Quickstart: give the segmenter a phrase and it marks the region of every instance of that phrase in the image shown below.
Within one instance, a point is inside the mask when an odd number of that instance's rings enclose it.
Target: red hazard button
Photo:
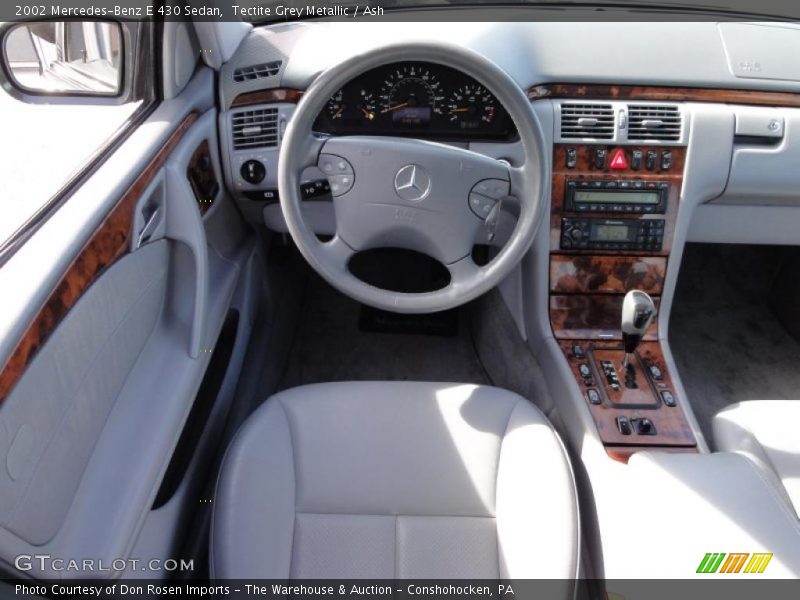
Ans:
[[[610,168],[616,170],[625,169],[629,168],[629,163],[625,153],[622,149],[616,149],[613,154],[610,161]]]

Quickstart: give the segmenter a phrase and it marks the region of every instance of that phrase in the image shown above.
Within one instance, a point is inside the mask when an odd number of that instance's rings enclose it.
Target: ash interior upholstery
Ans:
[[[529,400],[494,387],[461,384],[398,382],[350,382],[309,385],[286,390],[270,398],[245,423],[225,456],[215,498],[211,553],[213,576],[220,578],[571,578],[576,575],[579,531],[576,494],[571,469],[561,442],[544,415]]]
[[[785,493],[797,514],[800,515],[800,435],[798,435],[798,423],[800,423],[800,401],[786,400],[758,400],[742,402],[731,405],[716,415],[712,422],[715,441],[720,451],[738,451],[746,454],[760,465],[776,475],[782,486],[781,493]]]

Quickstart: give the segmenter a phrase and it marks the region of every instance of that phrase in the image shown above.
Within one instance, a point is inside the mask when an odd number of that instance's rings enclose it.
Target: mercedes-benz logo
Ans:
[[[431,179],[427,171],[421,166],[414,164],[410,164],[400,168],[396,174],[394,184],[396,192],[400,198],[412,202],[420,202],[429,194],[431,187]]]

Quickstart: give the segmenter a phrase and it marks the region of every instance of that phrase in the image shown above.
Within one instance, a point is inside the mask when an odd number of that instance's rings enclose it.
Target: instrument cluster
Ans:
[[[494,95],[473,78],[454,69],[433,63],[409,62],[385,65],[358,76],[332,96],[315,122],[315,131],[338,135],[396,135],[449,140],[481,139],[486,140],[507,140],[516,137],[516,130],[510,117]]]

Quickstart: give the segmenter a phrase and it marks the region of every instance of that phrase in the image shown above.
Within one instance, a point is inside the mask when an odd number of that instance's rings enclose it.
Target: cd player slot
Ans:
[[[561,227],[561,249],[632,251],[658,251],[662,249],[666,223],[664,219],[584,219],[562,218]]]

